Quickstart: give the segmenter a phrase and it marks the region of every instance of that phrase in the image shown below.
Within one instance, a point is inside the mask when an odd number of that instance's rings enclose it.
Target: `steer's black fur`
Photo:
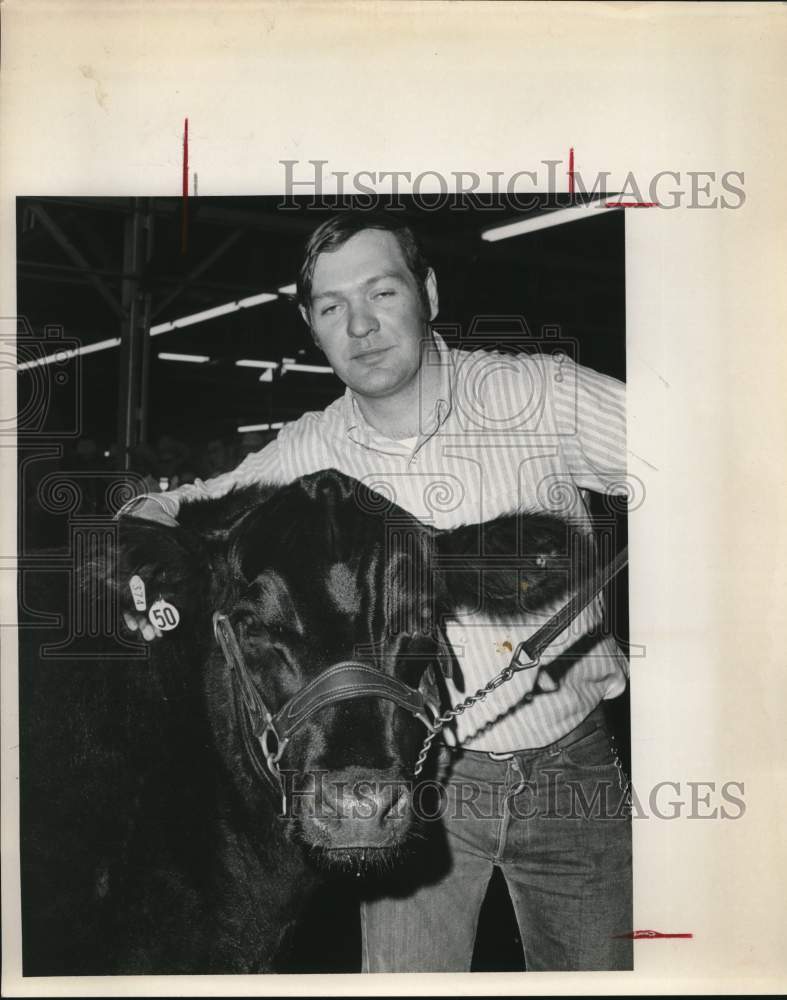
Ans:
[[[239,738],[230,674],[212,635],[211,616],[217,608],[232,616],[255,684],[274,709],[333,661],[359,656],[416,687],[429,660],[443,655],[438,633],[440,616],[481,603],[492,613],[539,607],[566,588],[565,558],[578,538],[562,521],[543,515],[512,514],[487,524],[435,532],[358,483],[332,470],[277,488],[261,486],[237,491],[222,500],[183,505],[177,529],[126,517],[121,522],[118,573],[101,564],[88,570],[106,578],[105,598],[131,610],[128,581],[133,572],[145,579],[149,603],[161,596],[180,609],[181,625],[151,645],[149,659],[120,662],[38,660],[43,632],[23,632],[21,650],[24,949],[26,974],[253,972],[275,969],[299,913],[332,861],[348,860],[362,868],[371,855],[390,865],[408,839],[406,822],[375,850],[356,850],[339,822],[326,831],[301,815],[279,819],[277,797],[254,775]],[[321,771],[356,778],[409,778],[424,732],[421,724],[387,701],[355,700],[325,708],[295,736],[282,764],[301,776]]]

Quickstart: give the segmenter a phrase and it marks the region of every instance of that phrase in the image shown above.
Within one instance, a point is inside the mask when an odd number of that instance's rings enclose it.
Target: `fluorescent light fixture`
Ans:
[[[159,360],[170,361],[174,361],[194,363],[204,363],[210,361],[210,356],[163,352],[160,352],[157,356]]]
[[[605,204],[598,202],[593,202],[588,204],[568,207],[540,214],[536,216],[481,231],[481,239],[490,242],[494,242],[571,222],[594,217],[598,214],[613,210],[619,206]]]
[[[239,309],[241,309],[263,304],[276,300],[279,296],[275,293],[261,293],[255,296],[251,296],[238,301],[236,304]]]
[[[282,369],[283,374],[289,371],[322,374],[333,374],[334,371],[332,367],[287,362],[283,362]]]
[[[275,369],[279,367],[279,362],[275,362],[266,360],[246,359],[240,359],[235,362],[235,365],[241,367],[271,369]]]
[[[18,364],[16,370],[21,371],[56,363],[61,363],[71,358],[99,352],[120,345],[120,338],[116,337],[76,348],[57,351],[53,353],[40,358]]]
[[[296,283],[292,283],[278,288],[278,292],[283,295],[288,296],[295,296],[297,293],[297,287]]]
[[[266,292],[222,305],[171,321],[154,326],[150,328],[150,335],[154,336],[199,323],[247,308],[263,304],[278,299],[278,294]]]
[[[229,303],[180,318],[173,321],[157,325],[150,328],[150,335],[155,336],[191,325],[197,324],[224,315],[237,311],[237,303]]]
[[[237,428],[237,433],[242,433],[258,431],[278,430],[283,427],[285,422],[274,422],[272,423],[263,423],[248,425],[242,425]]]

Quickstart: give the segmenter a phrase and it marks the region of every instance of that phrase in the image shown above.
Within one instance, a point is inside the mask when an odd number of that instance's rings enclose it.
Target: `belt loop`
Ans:
[[[525,786],[527,782],[524,771],[516,755],[512,754],[511,758],[506,774],[506,784],[505,791],[507,796],[513,796],[519,793]],[[516,775],[517,779],[515,784],[509,784],[509,777],[512,776],[512,772]]]

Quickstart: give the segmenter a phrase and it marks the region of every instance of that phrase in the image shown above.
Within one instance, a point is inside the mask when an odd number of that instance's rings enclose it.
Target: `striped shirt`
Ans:
[[[243,461],[234,471],[157,496],[176,517],[180,500],[222,496],[234,486],[258,482],[285,483],[315,471],[336,468],[390,498],[420,520],[442,529],[483,521],[517,510],[539,510],[559,514],[590,531],[585,490],[624,494],[626,466],[625,391],[623,383],[573,362],[565,355],[509,355],[490,351],[449,349],[437,334],[425,351],[423,365],[440,365],[440,392],[431,413],[424,405],[416,441],[396,441],[382,436],[364,418],[350,389],[321,412],[309,412],[283,427],[276,440]],[[578,642],[600,619],[603,609],[599,597],[543,655],[541,671],[523,671],[457,720],[459,740],[474,749],[504,752],[547,745],[573,729],[602,701],[624,691],[628,667],[626,658],[610,636]],[[494,620],[477,610],[459,613],[444,625],[463,677],[449,688],[456,701],[476,690],[507,664],[513,647],[536,629],[554,609]]]

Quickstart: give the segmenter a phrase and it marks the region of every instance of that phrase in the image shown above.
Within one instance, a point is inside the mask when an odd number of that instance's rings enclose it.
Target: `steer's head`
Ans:
[[[329,471],[308,475],[285,487],[242,490],[223,500],[183,505],[178,528],[168,529],[129,518],[123,521],[121,580],[135,573],[145,578],[147,588],[179,608],[182,623],[155,643],[156,656],[191,660],[190,688],[201,704],[233,798],[254,826],[279,812],[280,800],[263,750],[275,755],[287,797],[286,834],[306,845],[316,861],[335,867],[390,863],[406,841],[412,824],[411,796],[414,764],[427,731],[423,719],[374,683],[376,677],[387,676],[434,699],[439,692],[441,672],[451,668],[451,657],[441,635],[440,618],[483,600],[488,611],[533,607],[564,589],[566,573],[560,560],[571,540],[565,525],[548,517],[510,518],[438,533],[347,476]],[[229,621],[254,699],[275,715],[315,679],[351,660],[361,671],[338,670],[339,684],[318,691],[281,745],[272,733],[257,741],[231,656],[221,649],[210,626],[217,610]],[[513,564],[510,556],[521,552],[524,538],[529,554]],[[343,681],[352,681],[353,698],[342,697]]]

